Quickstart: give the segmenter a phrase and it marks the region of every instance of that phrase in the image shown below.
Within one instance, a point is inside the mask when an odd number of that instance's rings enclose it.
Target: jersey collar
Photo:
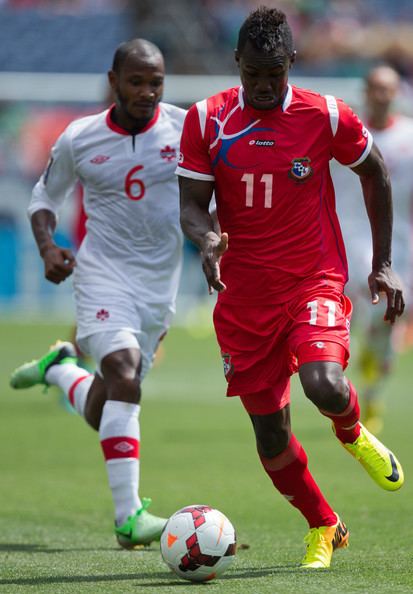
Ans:
[[[252,108],[245,103],[244,96],[244,90],[241,84],[238,91],[238,98],[241,109],[243,110],[246,108],[254,112],[257,116],[264,117],[264,113],[270,115],[274,114],[277,109],[278,111],[278,106],[273,109],[267,111],[265,110],[259,110]],[[286,112],[291,103],[293,92],[291,84],[288,84],[286,93],[283,101],[281,107],[282,112]]]
[[[114,122],[112,118],[112,114],[116,104],[112,104],[108,110],[106,116],[106,123],[109,128],[113,131],[119,134],[124,135],[133,135],[132,133],[126,130]],[[158,103],[153,118],[136,134],[141,134],[147,131],[154,126],[158,119],[160,114],[160,106]]]

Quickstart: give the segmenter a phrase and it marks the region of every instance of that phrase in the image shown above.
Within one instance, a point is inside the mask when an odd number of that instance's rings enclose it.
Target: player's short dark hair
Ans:
[[[118,74],[127,58],[131,53],[148,52],[158,54],[162,57],[162,54],[160,50],[156,45],[149,41],[144,39],[138,38],[123,42],[117,47],[113,58],[112,69]]]
[[[119,74],[123,63],[124,63],[132,48],[132,41],[128,41],[120,44],[116,50],[113,59],[112,70]]]
[[[269,54],[283,49],[287,55],[292,55],[294,51],[294,46],[292,33],[285,14],[278,9],[261,6],[249,15],[242,25],[239,31],[237,49],[241,54],[248,40],[255,48]]]

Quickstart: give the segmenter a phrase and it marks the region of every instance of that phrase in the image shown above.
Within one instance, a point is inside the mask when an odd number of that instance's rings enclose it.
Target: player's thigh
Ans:
[[[174,311],[170,304],[158,303],[147,304],[139,304],[138,310],[138,314],[141,321],[141,329],[137,336],[140,346],[142,360],[141,379],[143,379],[151,368],[161,341],[165,338],[168,332]]]
[[[77,317],[77,341],[81,349],[95,359],[99,373],[101,374],[101,362],[103,358],[110,354],[123,349],[138,349],[140,353],[140,377],[143,378],[151,366],[160,340],[165,334],[169,326],[172,314],[171,304],[155,304],[138,301],[135,295],[123,290],[116,290],[112,287],[107,290],[101,287],[82,285],[75,288],[75,297]]]
[[[305,295],[296,301],[290,311],[292,323],[288,339],[289,348],[295,359],[298,367],[306,363],[317,362],[335,362],[346,368],[350,352],[350,323],[352,311],[352,304],[349,298],[337,290],[322,287],[319,291],[313,291],[310,296]]]
[[[118,374],[124,372],[126,376],[130,376],[133,370],[133,375],[139,374],[141,363],[140,345],[138,339],[137,334],[128,330],[116,330],[100,331],[85,337],[78,339],[79,346],[83,352],[90,354],[96,362],[96,373],[102,378],[107,375],[112,373],[110,370],[117,366],[119,367]]]

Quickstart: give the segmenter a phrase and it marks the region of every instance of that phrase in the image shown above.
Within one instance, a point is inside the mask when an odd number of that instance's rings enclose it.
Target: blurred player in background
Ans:
[[[380,303],[371,309],[366,279],[372,262],[371,234],[363,203],[360,187],[346,170],[340,167],[334,167],[333,174],[336,190],[338,210],[346,243],[349,266],[349,281],[346,290],[355,305],[354,327],[360,329],[358,361],[362,378],[362,409],[363,421],[367,428],[376,433],[382,430],[384,405],[381,393],[383,382],[391,370],[395,353],[403,348],[407,343],[407,323],[402,323],[395,326],[383,324],[384,304]],[[394,69],[384,64],[373,68],[368,74],[365,81],[365,112],[366,124],[382,154],[390,174],[392,186],[394,224],[393,229],[392,256],[395,269],[403,280],[408,310],[407,322],[412,318],[413,269],[413,119],[397,113],[395,104],[400,90],[400,77]]]
[[[336,212],[328,161],[333,157],[360,176],[372,230],[374,251],[369,283],[373,302],[379,301],[379,292],[387,295],[386,319],[393,324],[405,307],[400,282],[390,265],[391,231],[391,191],[386,168],[369,132],[347,105],[331,96],[324,96],[288,85],[288,73],[296,57],[292,37],[284,12],[263,7],[251,13],[240,29],[236,54],[242,86],[229,89],[191,106],[184,123],[178,169],[181,195],[181,223],[185,234],[199,246],[208,285],[219,292],[213,320],[221,350],[229,396],[239,396],[253,423],[260,461],[274,485],[308,520],[307,550],[301,566],[307,569],[329,568],[334,549],[348,546],[348,530],[324,497],[309,471],[305,450],[292,433],[290,419],[290,375],[298,370],[305,394],[332,423],[337,439],[362,465],[379,487],[394,491],[403,485],[403,472],[394,455],[361,425],[357,391],[343,374],[349,355],[350,300],[342,294],[347,277],[346,256]],[[208,209],[214,189],[221,233],[216,231]]]
[[[166,332],[174,310],[180,272],[183,240],[179,222],[179,204],[177,182],[174,172],[185,111],[177,107],[161,102],[164,82],[164,59],[159,49],[147,40],[136,39],[120,45],[115,52],[112,69],[108,75],[116,100],[111,108],[100,113],[74,121],[57,140],[45,173],[34,188],[29,210],[34,236],[44,262],[46,279],[58,285],[73,273],[78,343],[82,351],[93,356],[98,368],[93,376],[78,366],[75,348],[70,342],[57,343],[42,357],[15,370],[11,379],[12,388],[20,389],[39,384],[60,386],[76,410],[99,434],[115,508],[115,533],[120,544],[128,548],[158,540],[166,520],[150,514],[147,510],[150,500],[139,498],[139,470],[141,381],[150,367],[159,342]],[[87,231],[76,258],[70,250],[60,248],[53,239],[59,207],[71,193],[78,179],[83,186]]]

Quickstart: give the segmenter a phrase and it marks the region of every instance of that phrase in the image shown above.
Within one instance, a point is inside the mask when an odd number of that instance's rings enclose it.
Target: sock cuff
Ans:
[[[138,417],[140,409],[140,405],[126,402],[112,400],[108,400],[104,403],[99,429],[100,440],[111,438],[125,437],[139,440],[139,421]]]
[[[358,397],[357,392],[355,388],[349,380],[347,380],[347,382],[349,389],[349,400],[347,405],[343,411],[339,413],[335,413],[330,416],[339,417],[344,417],[348,415],[352,412],[358,402]]]
[[[116,437],[112,437],[100,440],[105,460],[110,461],[122,459],[139,459],[139,443],[138,439],[126,436],[120,436]]]
[[[297,460],[301,460],[307,464],[307,456],[301,444],[292,433],[289,443],[283,452],[272,458],[267,458],[260,455],[261,462],[266,470],[271,471],[279,471]]]
[[[337,412],[332,413],[323,409],[319,408],[320,413],[332,419],[340,419],[340,417],[345,417],[349,415],[353,410],[358,408],[358,396],[357,392],[355,388],[350,381],[346,378],[347,383],[349,388],[349,399],[347,404],[343,411],[336,413]]]
[[[138,404],[116,400],[106,400],[106,401],[103,407],[102,416],[106,411],[106,415],[112,411],[116,414],[140,415],[139,414],[141,406]]]

